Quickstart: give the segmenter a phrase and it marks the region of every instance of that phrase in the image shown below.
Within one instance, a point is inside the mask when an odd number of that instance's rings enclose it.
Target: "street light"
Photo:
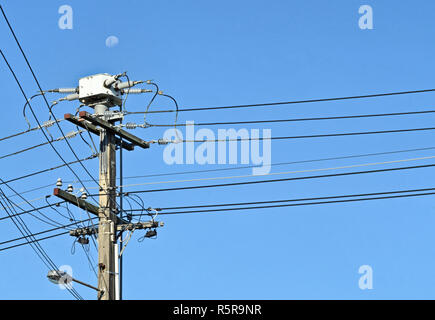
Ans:
[[[47,275],[48,280],[53,283],[56,284],[67,285],[71,283],[71,282],[75,282],[82,285],[95,290],[99,292],[101,290],[89,284],[88,284],[75,279],[66,272],[65,271],[57,270],[50,270]]]

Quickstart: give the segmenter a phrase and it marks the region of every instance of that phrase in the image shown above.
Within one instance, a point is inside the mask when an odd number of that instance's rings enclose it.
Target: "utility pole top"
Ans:
[[[149,143],[116,126],[116,121],[122,121],[124,114],[120,112],[110,111],[111,107],[122,106],[122,95],[127,94],[139,94],[152,91],[144,89],[130,89],[133,87],[146,81],[131,81],[121,82],[119,78],[126,77],[125,73],[114,75],[103,73],[80,78],[77,88],[61,88],[48,91],[70,94],[58,101],[72,101],[77,100],[89,107],[93,108],[93,115],[85,111],[80,112],[78,117],[68,113],[64,115],[64,119],[100,137],[99,165],[99,206],[94,205],[87,201],[88,194],[84,197],[77,197],[70,192],[58,188],[54,189],[54,195],[94,215],[99,221],[97,227],[82,228],[70,231],[70,235],[78,237],[81,242],[85,243],[89,240],[85,236],[98,236],[98,300],[113,300],[119,297],[118,271],[119,263],[118,232],[150,229],[144,237],[154,237],[157,233],[155,229],[164,225],[153,220],[148,222],[131,223],[119,217],[118,213],[116,175],[117,171],[116,162],[116,154],[117,146],[130,151],[136,146],[145,149],[149,148]]]

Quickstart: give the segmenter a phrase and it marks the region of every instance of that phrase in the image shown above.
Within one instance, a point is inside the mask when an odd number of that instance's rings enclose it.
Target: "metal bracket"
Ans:
[[[99,118],[91,115],[87,111],[83,111],[79,113],[80,118],[88,121],[97,126],[99,126],[104,129],[110,131],[114,134],[128,141],[133,144],[142,148],[146,149],[150,147],[149,143],[133,135],[128,132],[117,127],[113,125],[109,122]]]
[[[124,119],[124,114],[121,112],[109,111],[109,110],[104,114],[103,119],[106,121],[119,121]]]
[[[148,221],[146,222],[132,223],[122,224],[118,224],[117,227],[117,231],[126,231],[126,230],[130,231],[135,230],[148,229],[161,227],[165,226],[163,222],[152,221]],[[98,232],[98,228],[96,227],[86,227],[82,228],[78,228],[73,230],[70,230],[69,235],[77,237],[85,235],[90,235],[97,234]]]
[[[68,113],[64,115],[64,119],[98,136],[100,135],[100,129],[88,121],[85,120],[81,118],[79,118],[71,114]],[[115,143],[118,145],[122,145],[123,148],[129,151],[135,150],[134,149],[134,145],[122,140],[118,138],[115,138]]]
[[[53,194],[58,197],[67,202],[72,204],[93,214],[98,217],[99,215],[99,209],[98,207],[71,194],[65,191],[58,188],[55,188]],[[129,222],[125,220],[118,217],[117,218],[117,223],[127,223]]]

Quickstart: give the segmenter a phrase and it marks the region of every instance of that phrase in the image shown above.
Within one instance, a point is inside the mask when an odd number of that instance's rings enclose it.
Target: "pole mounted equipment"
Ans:
[[[78,100],[86,106],[93,108],[93,114],[83,111],[79,113],[79,117],[68,114],[64,114],[64,119],[100,137],[99,168],[99,207],[87,202],[88,194],[82,190],[79,197],[72,194],[73,190],[72,186],[68,186],[67,191],[63,191],[59,188],[54,189],[54,195],[98,217],[98,226],[73,230],[69,233],[85,244],[88,240],[86,236],[98,234],[98,300],[114,300],[119,298],[119,291],[118,262],[119,256],[118,237],[117,233],[121,233],[126,230],[149,229],[145,236],[155,236],[157,227],[164,225],[153,220],[136,224],[126,221],[118,216],[118,212],[116,198],[118,194],[116,184],[116,154],[117,146],[130,151],[136,146],[146,149],[150,147],[149,143],[116,126],[116,122],[122,120],[125,115],[121,112],[115,112],[109,109],[123,104],[122,96],[128,94],[138,94],[151,92],[151,90],[131,88],[145,81],[132,81],[120,82],[120,78],[126,76],[126,74],[111,75],[106,73],[102,73],[80,78],[78,88],[61,88],[52,90],[48,92],[70,93],[59,100],[70,101]]]

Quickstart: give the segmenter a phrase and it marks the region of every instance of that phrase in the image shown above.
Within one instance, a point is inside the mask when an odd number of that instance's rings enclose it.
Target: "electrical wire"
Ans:
[[[181,140],[169,141],[175,143],[183,142],[184,143],[201,143],[218,142],[235,141],[239,141],[276,140],[300,139],[315,138],[337,137],[342,136],[370,135],[377,134],[387,134],[396,133],[413,132],[417,132],[435,130],[435,127],[429,127],[425,128],[419,128],[403,129],[391,130],[373,131],[361,132],[339,133],[326,134],[308,135],[294,136],[274,137],[264,138],[266,137],[250,138],[221,139],[199,140]],[[156,143],[156,141],[152,141],[152,143]]]
[[[9,157],[20,154],[24,152],[28,151],[56,142],[61,141],[65,139],[69,139],[73,138],[78,134],[82,132],[84,132],[84,130],[78,130],[80,131],[75,131],[70,133],[65,136],[60,137],[56,139],[45,142],[17,151],[1,156],[0,155],[0,159],[8,158]]]
[[[341,160],[366,157],[386,155],[433,150],[435,150],[435,147],[426,147],[424,148],[406,149],[382,152],[351,155],[334,157],[314,159],[286,162],[273,163],[260,165],[238,166],[238,167],[214,169],[198,170],[164,173],[160,173],[145,175],[141,175],[122,177],[126,180],[132,179],[156,177],[192,174],[215,172],[230,171],[257,168],[263,166],[269,166],[273,167],[290,165],[295,164],[301,164],[319,162],[337,160]],[[65,166],[65,165],[39,171],[35,173],[5,181],[8,183],[32,176],[36,174],[42,173],[56,169]],[[43,186],[37,187],[21,192],[23,194],[50,187],[54,184],[48,184]],[[96,157],[96,154],[89,157],[81,160],[83,161],[92,159]],[[77,181],[65,181],[65,183],[77,183]],[[90,182],[93,180],[81,180],[84,182]],[[74,161],[69,164],[75,164],[78,161]],[[8,197],[13,197],[16,195],[8,195]],[[121,181],[120,188],[124,185]],[[121,194],[122,190],[120,190]]]
[[[0,182],[5,185],[9,189],[19,197],[27,204],[29,205],[36,211],[44,218],[48,220],[48,221],[42,219],[36,216],[29,212],[27,213],[33,217],[37,219],[46,224],[53,226],[61,226],[62,224],[50,218],[41,212],[40,209],[35,208],[31,203],[14,189],[11,187],[0,178]],[[14,203],[14,202],[9,199],[7,200],[11,203],[12,207],[17,207],[21,209],[19,204]],[[52,222],[47,222],[50,221]]]
[[[17,219],[12,219],[13,222],[18,229],[22,235],[26,237],[26,242],[22,245],[29,244],[34,251],[48,269],[58,270],[58,268],[51,259],[39,243],[35,238],[31,236],[31,232],[23,220],[19,217],[15,218]],[[67,289],[71,295],[75,298],[79,300],[84,300],[81,296],[74,288],[66,286]],[[12,203],[7,197],[6,199],[4,192],[0,189],[0,197],[8,202]],[[0,201],[1,205],[8,214],[10,214],[7,208],[7,203],[5,207],[5,205]],[[17,213],[13,206],[10,210],[15,211],[15,215]],[[0,4],[0,10],[3,11],[3,10]]]
[[[302,180],[323,178],[327,178],[345,176],[349,176],[365,174],[387,172],[392,172],[404,170],[408,170],[435,167],[435,164],[428,164],[424,165],[412,166],[378,169],[365,171],[358,171],[320,175],[307,176],[286,178],[265,180],[260,180],[241,182],[227,183],[223,184],[205,185],[182,187],[159,189],[139,190],[129,191],[128,194],[148,193],[153,192],[180,191],[181,190],[191,190],[208,188],[225,187],[248,185],[261,184],[266,183],[281,182]]]
[[[310,169],[291,171],[271,173],[264,174],[260,175],[261,177],[265,176],[282,175],[300,173],[304,173],[335,170],[346,169],[361,167],[380,165],[398,163],[416,161],[434,159],[435,156],[424,157],[407,159],[395,160],[371,163],[358,164],[342,166],[326,168],[322,168]],[[172,183],[177,183],[194,182],[216,180],[230,179],[251,178],[254,176],[252,175],[240,175],[236,176],[216,177],[199,178],[195,179],[176,180],[166,181],[149,182],[133,184],[125,185],[121,187],[125,188],[137,186],[150,185]]]
[[[48,205],[44,206],[42,206],[34,209],[28,210],[21,212],[16,215],[8,216],[4,217],[0,217],[0,221],[4,220],[9,219],[12,217],[13,217],[29,213],[39,210],[45,209],[51,207]],[[52,204],[53,205],[59,204],[65,202],[63,201],[61,202],[60,202]],[[11,197],[7,196],[5,196],[9,198]]]
[[[47,107],[50,111],[50,106],[45,95],[43,90],[29,62],[26,55],[23,50],[19,41],[2,7],[0,6],[3,16],[19,49],[39,89],[42,94],[42,96]],[[15,73],[6,58],[2,51],[0,49],[0,53],[2,56],[18,85],[27,102],[28,101],[27,97]],[[64,139],[73,154],[87,174],[93,179],[94,179],[87,169],[80,160],[68,141],[68,139]],[[51,112],[49,113],[53,115],[53,118],[56,122],[58,128],[62,135],[65,136],[62,129],[57,121],[57,119],[54,114]],[[59,156],[66,165],[67,163],[60,154],[54,146],[50,142],[50,145],[58,156]],[[30,101],[28,104],[33,116],[37,122],[39,126],[41,126],[31,106]],[[69,169],[76,177],[80,182],[80,178],[74,170],[68,165],[67,166]],[[41,130],[48,142],[49,141],[48,137],[43,130]],[[98,186],[100,184],[96,181],[95,181]],[[82,183],[82,185],[86,190],[86,188]]]
[[[176,108],[175,111],[177,113],[175,113],[174,128],[175,133],[178,139],[178,140],[182,140],[178,135],[178,131],[176,130],[178,118],[179,108],[178,104],[176,100],[176,99],[169,95],[162,93],[159,94],[170,99],[174,102]]]
[[[249,202],[227,203],[214,204],[204,205],[182,206],[170,207],[166,207],[160,208],[161,212],[158,214],[169,214],[172,212],[165,212],[169,210],[192,209],[216,207],[237,206],[247,205],[270,204],[276,203],[297,202],[310,201],[327,200],[343,198],[367,197],[372,196],[391,195],[405,193],[419,193],[431,191],[435,191],[435,187],[431,188],[410,189],[400,190],[388,191],[369,193],[351,194],[330,196],[316,197],[303,198],[293,199],[275,200],[257,201]],[[141,209],[132,209],[131,212],[141,211]]]
[[[42,234],[48,233],[62,229],[62,227],[57,227],[55,228],[54,228],[42,231],[35,233],[30,234],[33,236],[43,235]],[[11,239],[6,241],[0,242],[0,245],[2,245],[14,242],[25,239],[27,237],[19,237],[17,238]],[[76,223],[73,223],[65,225],[63,227],[68,227],[76,225]],[[79,223],[88,221],[88,219],[86,220],[78,221]],[[97,219],[96,216],[95,219]]]
[[[131,90],[127,90],[124,100],[121,106],[121,112],[124,112],[125,110],[126,101],[127,101],[130,91]],[[130,83],[130,79],[128,75],[127,76],[127,72],[126,71],[123,75],[123,77],[125,77],[127,81],[127,83]]]
[[[23,112],[23,116],[28,126],[28,130],[30,130],[31,126],[31,125],[26,115],[26,108],[30,101],[34,99],[34,98],[42,95],[42,93],[38,93],[34,95],[30,97],[31,98],[27,100],[23,107],[22,114]]]
[[[41,238],[27,241],[27,242],[22,243],[18,244],[3,248],[0,248],[0,251],[3,251],[18,247],[26,245],[32,243],[36,243],[41,241],[64,235],[68,234],[68,232],[63,232],[57,234],[48,236]]]
[[[149,110],[151,105],[160,91],[158,85],[150,80],[146,82],[146,83],[155,87],[156,89],[156,90],[153,96],[149,102],[146,108],[146,110],[144,114],[144,123],[146,123],[146,116]],[[127,114],[129,113],[127,112],[126,112]]]
[[[302,118],[285,119],[263,120],[241,121],[219,122],[191,123],[179,124],[176,126],[183,126],[181,127],[192,126],[206,126],[229,125],[254,124],[269,123],[297,122],[309,121],[332,120],[365,118],[396,116],[415,115],[435,113],[435,110],[426,110],[424,111],[413,111],[394,113],[370,114],[340,116],[324,117]],[[145,123],[149,127],[173,127],[173,125],[167,124],[159,124]]]
[[[61,164],[63,165],[56,166],[51,168],[45,169],[28,174],[18,177],[7,180],[5,180],[5,183],[8,183],[13,182],[27,178],[44,173],[58,169],[66,166],[66,164]],[[53,185],[54,184],[50,184],[44,186],[21,192],[21,194],[23,194],[34,191],[42,189]],[[99,155],[93,155],[86,158],[81,159],[81,161],[84,161],[93,159],[97,157]],[[77,163],[79,161],[73,161],[68,163],[69,165]],[[14,197],[14,195],[11,195],[7,197]],[[3,184],[1,183],[0,183],[1,186]]]
[[[131,179],[144,178],[165,176],[169,176],[191,174],[214,172],[229,171],[245,169],[257,168],[265,165],[273,167],[278,166],[282,166],[294,164],[300,164],[317,162],[358,158],[385,155],[414,152],[423,151],[435,150],[435,147],[426,147],[424,148],[420,148],[399,150],[382,152],[352,155],[334,157],[324,158],[305,160],[286,162],[273,163],[260,165],[238,166],[239,167],[225,168],[213,169],[197,170],[176,172],[164,173],[160,173],[144,175],[140,175],[123,177],[124,180]],[[67,181],[67,183],[75,183],[75,181]],[[92,180],[82,180],[85,182],[89,182]],[[124,185],[121,182],[120,186]]]
[[[420,151],[424,151],[435,150],[435,147],[427,147],[425,148],[421,148],[400,150],[383,152],[353,155],[333,157],[316,159],[285,162],[258,165],[242,166],[231,168],[208,169],[204,170],[197,170],[177,172],[165,173],[161,173],[145,175],[140,175],[124,177],[124,179],[131,179],[144,178],[166,176],[180,175],[202,173],[212,172],[231,171],[236,170],[257,168],[263,166],[269,166],[273,167],[278,166],[282,166],[294,164],[300,164],[317,162],[349,159],[356,158],[360,158],[374,156],[387,155]]]
[[[404,91],[385,93],[351,96],[341,97],[327,98],[300,100],[293,101],[275,102],[254,104],[236,105],[223,106],[215,107],[207,107],[197,108],[198,107],[178,109],[178,112],[205,111],[240,108],[263,107],[271,106],[286,105],[290,105],[310,103],[327,102],[335,101],[352,100],[372,98],[382,97],[403,95],[425,93],[434,92],[435,89],[424,89],[422,90]],[[128,114],[132,114],[169,113],[175,111],[170,109],[168,110],[162,110],[139,112],[128,112]]]
[[[97,149],[92,147],[86,140],[83,136],[82,133],[83,132],[79,132],[80,137],[85,144],[91,149],[91,153],[93,154],[97,154],[98,153]],[[91,141],[95,148],[94,140],[93,142],[92,136],[88,128],[86,121],[83,122],[83,123],[85,127]],[[84,105],[80,105],[77,109],[75,115],[76,117],[79,112],[81,108]],[[80,131],[79,125],[78,127],[76,124],[77,131]]]
[[[0,141],[2,141],[10,139],[24,134],[39,130],[41,130],[41,127],[32,127],[34,128],[30,128],[27,130],[16,133],[13,134],[2,138],[0,138]],[[53,123],[47,122],[47,123],[42,125],[42,129],[43,128],[46,126],[54,124],[54,121]],[[61,122],[65,119],[59,119],[58,122]]]
[[[136,203],[141,209],[141,215],[138,220],[140,223],[143,213],[148,210],[146,210],[145,205],[142,198],[134,194],[130,195],[129,194],[125,194],[125,198],[126,197],[130,199]],[[140,200],[139,201],[133,198],[132,196],[133,196]],[[130,206],[131,208],[131,203]]]
[[[291,204],[285,204],[265,206],[244,207],[238,208],[209,209],[207,210],[197,210],[183,211],[167,213],[159,213],[162,214],[176,214],[205,213],[218,212],[233,211],[244,210],[265,209],[287,207],[291,207],[313,205],[319,205],[340,203],[355,202],[368,201],[375,200],[396,199],[400,198],[417,197],[422,196],[435,195],[435,191],[430,193],[425,193],[405,195],[390,196],[378,197],[366,198],[356,199],[334,200],[328,201],[314,202],[310,202]]]
[[[54,147],[52,142],[48,138],[45,132],[41,130],[44,136],[49,143],[51,147],[68,168],[79,181],[82,181],[78,175],[65,160],[61,155],[58,150]],[[17,84],[23,96],[27,100],[27,96],[22,88],[21,84],[12,68],[4,54],[2,50],[0,50],[0,53],[9,69]],[[31,70],[35,80],[40,88],[39,82],[38,82],[28,61],[14,33],[12,28],[9,23],[3,10],[2,11],[3,15],[8,24],[9,27],[23,55],[27,63],[30,70]],[[30,103],[29,104],[29,108],[38,125],[38,126],[42,126],[41,125]],[[71,147],[70,148],[75,156],[77,160],[85,170],[90,175],[89,171],[86,169]],[[57,122],[58,127],[64,137],[65,136],[61,128]],[[48,107],[49,106],[44,94],[43,96],[45,101]],[[68,139],[64,139],[67,143],[69,147],[70,145]],[[86,186],[85,188],[82,182],[82,185],[86,190]],[[57,120],[54,116],[54,120],[57,121]],[[91,176],[92,180],[94,178]]]
[[[75,221],[74,217],[72,217],[68,208],[67,211],[70,215],[69,217],[68,217],[64,215],[58,210],[55,208],[56,204],[50,204],[48,200],[48,198],[51,196],[46,196],[45,199],[46,202],[49,207],[50,208],[54,211],[59,215],[64,218],[70,221],[71,222]]]

